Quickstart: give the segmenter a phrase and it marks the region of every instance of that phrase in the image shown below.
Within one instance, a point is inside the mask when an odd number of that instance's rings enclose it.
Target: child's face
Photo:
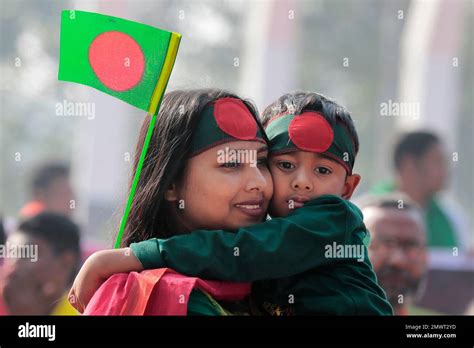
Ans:
[[[296,151],[285,154],[270,155],[269,168],[272,175],[274,186],[274,192],[272,200],[270,204],[270,214],[275,217],[287,216],[292,210],[303,206],[304,202],[322,195],[329,194],[340,196],[345,199],[349,199],[360,180],[360,176],[356,174],[346,176],[346,170],[342,165],[335,161],[315,153],[303,151]]]

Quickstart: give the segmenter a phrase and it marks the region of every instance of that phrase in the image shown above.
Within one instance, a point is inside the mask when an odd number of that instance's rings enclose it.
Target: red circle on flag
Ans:
[[[145,60],[143,52],[137,42],[130,36],[124,33],[116,31],[109,31],[99,35],[94,39],[89,48],[89,62],[94,72],[100,81],[107,87],[115,91],[121,92],[131,89],[141,81],[145,66]]]
[[[221,98],[214,103],[214,116],[217,124],[220,129],[227,134],[235,138],[243,140],[250,140],[255,139],[257,132],[257,125],[256,121],[248,109],[242,101],[234,98]]]
[[[306,112],[294,117],[294,118],[290,123],[288,130],[289,136],[291,140],[298,148],[302,150],[321,153],[327,151],[331,145],[334,139],[334,133],[332,128],[326,119],[321,114],[314,112]]]

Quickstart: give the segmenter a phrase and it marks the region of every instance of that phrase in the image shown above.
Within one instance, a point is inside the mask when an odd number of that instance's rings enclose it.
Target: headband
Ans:
[[[261,127],[258,125],[256,120],[242,100],[234,98],[221,98],[207,105],[201,113],[198,125],[196,130],[192,137],[191,146],[191,157],[199,154],[213,147],[227,142],[238,141],[257,141],[266,144]]]
[[[321,154],[330,158],[344,166],[348,174],[351,175],[355,160],[355,146],[346,128],[341,122],[337,122],[332,126],[319,112],[307,111],[297,115],[291,114],[277,115],[270,120],[265,130],[269,141],[269,152],[272,154],[279,154],[296,151],[307,151]]]

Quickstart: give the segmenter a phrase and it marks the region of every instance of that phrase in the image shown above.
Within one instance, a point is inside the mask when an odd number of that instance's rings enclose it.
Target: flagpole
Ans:
[[[171,35],[167,53],[163,67],[163,69],[152,96],[148,113],[151,117],[145,140],[136,170],[124,213],[121,222],[119,233],[118,233],[114,248],[120,248],[123,233],[125,229],[131,208],[143,165],[145,160],[149,145],[153,132],[157,117],[157,113],[161,104],[162,98],[167,85],[175,61],[181,38],[181,35],[173,32]]]
[[[130,193],[128,198],[126,207],[121,222],[119,233],[114,246],[116,249],[120,247],[122,237],[131,208],[131,207],[136,190],[139,181],[140,175],[147,152],[156,121],[157,116],[155,114],[150,116],[151,118],[145,140],[137,167],[135,173]]]

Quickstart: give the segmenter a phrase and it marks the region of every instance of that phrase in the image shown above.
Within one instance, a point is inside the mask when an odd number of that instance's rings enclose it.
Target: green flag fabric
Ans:
[[[58,79],[90,86],[126,102],[145,111],[152,116],[141,152],[115,244],[115,248],[120,247],[122,237],[127,221],[153,131],[162,97],[167,86],[175,61],[181,38],[180,34],[159,29],[139,23],[110,16],[94,13],[72,10],[62,11],[60,43],[60,59]]]
[[[124,101],[153,115],[159,110],[157,106],[166,86],[177,53],[177,49],[181,35],[152,27],[147,25],[123,19],[100,14],[73,10],[62,11],[61,26],[59,80],[74,82],[90,86]]]

